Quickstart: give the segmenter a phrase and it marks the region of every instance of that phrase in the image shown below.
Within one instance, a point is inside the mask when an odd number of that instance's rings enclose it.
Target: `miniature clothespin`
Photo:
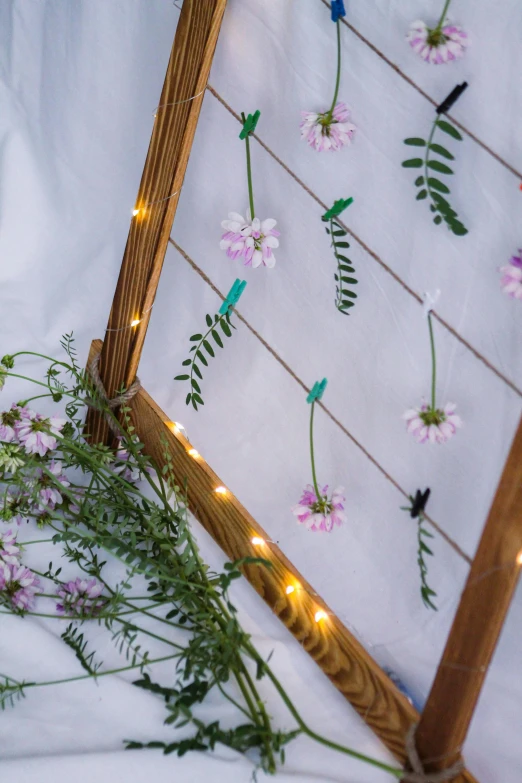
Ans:
[[[331,5],[331,20],[336,23],[340,17],[346,16],[346,13],[343,0],[332,0]]]
[[[446,113],[451,108],[461,95],[468,86],[468,82],[464,82],[461,84],[456,86],[450,93],[446,98],[436,109],[436,113],[440,115]]]
[[[242,294],[247,283],[245,280],[236,279],[219,310],[219,315],[226,315],[229,311],[238,301]]]
[[[324,380],[315,382],[312,388],[307,397],[307,403],[311,404],[317,401],[321,400],[324,392],[327,385],[327,378],[322,378]]]
[[[438,301],[441,293],[440,289],[436,289],[436,291],[432,294],[428,292],[424,293],[423,315],[427,318],[432,310],[434,306]]]
[[[327,221],[341,214],[349,205],[353,203],[353,198],[351,197],[347,199],[340,199],[334,202],[333,206],[322,216],[322,221]]]
[[[423,493],[418,489],[416,492],[415,497],[409,496],[412,504],[409,510],[411,518],[418,518],[422,513],[423,515],[431,491],[428,487]]]
[[[256,128],[260,115],[260,110],[256,110],[254,114],[250,114],[245,118],[244,112],[242,114],[243,128],[238,137],[243,140],[248,136],[253,134]]]

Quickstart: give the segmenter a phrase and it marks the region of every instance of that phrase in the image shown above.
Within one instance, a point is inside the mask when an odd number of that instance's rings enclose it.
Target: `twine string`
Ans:
[[[141,382],[137,376],[129,388],[113,398],[109,398],[102,381],[99,372],[99,364],[101,352],[98,352],[91,361],[88,366],[88,372],[91,378],[93,384],[99,396],[108,407],[113,410],[130,401],[141,389]],[[111,415],[109,411],[104,411],[104,415],[110,429],[117,437],[121,436],[121,428]],[[86,397],[85,402],[90,407],[99,410],[99,404],[94,398]]]
[[[450,781],[465,769],[462,759],[458,759],[453,765],[439,772],[426,772],[417,750],[415,739],[415,735],[418,724],[414,723],[410,727],[406,735],[405,744],[409,762],[412,771],[404,774],[403,779],[404,783],[446,783]]]

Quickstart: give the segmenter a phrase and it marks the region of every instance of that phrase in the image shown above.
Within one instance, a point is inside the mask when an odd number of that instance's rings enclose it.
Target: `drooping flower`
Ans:
[[[406,37],[414,51],[428,63],[437,64],[445,63],[462,58],[469,43],[469,38],[466,32],[458,25],[450,24],[438,25],[434,28],[429,28],[421,19],[412,23]]]
[[[449,440],[463,424],[461,418],[455,413],[456,405],[448,402],[443,409],[430,407],[424,402],[419,408],[411,409],[403,413],[403,418],[406,422],[408,432],[420,443],[443,443]]]
[[[500,271],[502,272],[501,284],[503,292],[516,299],[522,299],[522,249],[518,251],[519,255],[512,256],[508,265],[501,267]]]
[[[15,427],[18,438],[20,442],[24,447],[27,453],[33,453],[38,454],[43,457],[49,451],[55,449],[57,444],[56,435],[58,435],[66,423],[65,419],[57,417],[46,418],[31,410],[26,412],[21,421]]]
[[[350,112],[347,106],[342,102],[338,102],[332,111],[327,111],[323,113],[309,112],[301,112],[302,119],[300,125],[302,138],[314,149],[318,151],[339,151],[344,145],[350,145],[356,126],[349,122]]]
[[[4,442],[11,442],[17,439],[17,427],[21,424],[23,416],[29,414],[29,410],[27,408],[23,408],[15,404],[14,403],[9,411],[4,411],[0,413],[0,440]]]
[[[16,538],[17,534],[10,529],[4,532],[0,531],[0,561],[13,565],[19,563],[20,553],[20,549],[16,542]]]
[[[103,585],[95,579],[82,579],[78,576],[76,579],[63,584],[57,591],[57,595],[60,600],[56,605],[56,609],[59,614],[81,616],[92,616],[98,613],[106,603],[106,599],[100,599],[103,589]]]
[[[298,522],[305,525],[309,530],[331,532],[335,525],[340,525],[347,520],[344,511],[345,498],[343,494],[345,488],[339,487],[334,490],[330,500],[328,496],[328,484],[321,489],[321,497],[318,499],[313,486],[309,483],[305,488],[298,504],[292,507],[292,512],[296,517]]]
[[[53,483],[49,476],[40,469],[37,470],[39,491],[38,492],[38,506],[41,511],[53,511],[55,507],[63,502],[63,497],[58,487]],[[70,483],[66,475],[62,470],[62,463],[53,459],[46,468],[55,476],[57,482],[64,488],[70,487]]]
[[[18,445],[12,443],[8,443],[3,446],[0,446],[0,471],[7,471],[13,473],[20,467],[24,466],[24,460],[22,456],[23,452]]]
[[[6,603],[10,603],[13,608],[20,611],[26,611],[31,609],[34,604],[35,593],[38,592],[40,581],[37,576],[26,567],[21,564],[10,564],[0,560],[0,598],[3,598]]]
[[[220,243],[220,248],[226,251],[227,256],[235,260],[240,257],[244,258],[244,265],[256,268],[262,264],[270,268],[274,267],[276,260],[272,250],[280,246],[277,238],[281,233],[275,229],[277,221],[270,218],[261,221],[257,218],[251,219],[249,210],[246,218],[235,212],[229,213],[229,219],[222,221],[222,226],[225,230]]]

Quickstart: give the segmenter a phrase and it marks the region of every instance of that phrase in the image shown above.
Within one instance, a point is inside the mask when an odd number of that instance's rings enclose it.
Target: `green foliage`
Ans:
[[[187,405],[191,404],[197,412],[199,405],[204,405],[200,384],[197,379],[202,380],[204,376],[200,366],[208,367],[209,358],[215,358],[215,350],[209,338],[213,340],[215,347],[224,348],[224,342],[218,330],[220,328],[224,336],[229,338],[233,335],[231,329],[237,329],[231,322],[231,314],[230,310],[225,314],[216,314],[213,319],[211,315],[206,315],[207,332],[203,335],[198,333],[191,336],[190,341],[195,343],[190,349],[191,356],[182,362],[183,367],[191,368],[189,372],[176,376],[174,380],[189,382],[190,389],[185,400]]]
[[[404,142],[406,145],[425,149],[424,158],[413,158],[403,161],[402,166],[406,168],[424,168],[424,175],[419,176],[415,181],[415,185],[420,189],[415,198],[420,201],[428,198],[430,202],[430,209],[433,214],[433,221],[437,226],[444,221],[450,231],[459,236],[464,236],[468,231],[458,217],[457,213],[444,196],[450,195],[450,189],[447,184],[431,174],[435,172],[440,175],[449,176],[453,175],[453,169],[444,162],[437,158],[433,158],[433,154],[450,161],[455,160],[454,155],[441,144],[432,142],[437,129],[457,140],[462,140],[462,137],[456,128],[446,121],[441,119],[437,116],[432,127],[428,142],[419,137],[406,138]]]
[[[425,539],[434,537],[424,526],[425,519],[422,513],[418,517],[418,563],[420,571],[421,581],[421,597],[426,607],[437,611],[437,608],[430,598],[437,595],[435,591],[430,588],[427,582],[427,578],[428,568],[425,559],[425,555],[433,556],[433,553],[426,543]]]
[[[84,634],[79,632],[79,628],[75,627],[70,623],[65,631],[61,635],[62,640],[73,650],[83,669],[91,675],[95,675],[97,670],[101,667],[101,663],[96,664],[94,661],[94,652],[86,654],[87,641],[84,641]]]
[[[14,707],[16,702],[25,697],[24,688],[32,683],[21,683],[0,673],[0,710],[4,711],[7,706]]]
[[[354,306],[357,295],[350,287],[358,283],[357,279],[351,276],[355,271],[351,261],[345,254],[350,245],[345,239],[347,231],[336,221],[330,216],[328,227],[325,227],[326,232],[331,238],[331,244],[337,264],[337,270],[334,276],[336,284],[336,290],[335,305],[339,312],[348,316],[350,308]],[[325,216],[323,216],[323,222],[325,222]]]

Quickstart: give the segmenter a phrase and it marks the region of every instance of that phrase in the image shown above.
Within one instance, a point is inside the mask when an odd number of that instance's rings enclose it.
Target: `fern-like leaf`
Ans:
[[[102,663],[94,663],[94,657],[95,653],[93,652],[86,654],[86,650],[88,642],[84,639],[83,633],[80,633],[79,628],[75,627],[70,623],[67,628],[61,636],[62,640],[73,650],[83,669],[89,674],[95,676],[97,671],[100,667]]]
[[[336,288],[335,305],[339,312],[348,316],[350,308],[354,306],[357,295],[350,287],[358,283],[357,279],[352,276],[355,271],[351,261],[345,254],[350,245],[345,239],[347,232],[332,216],[325,230],[331,238],[331,244],[337,264],[337,269],[334,277],[336,284]]]

